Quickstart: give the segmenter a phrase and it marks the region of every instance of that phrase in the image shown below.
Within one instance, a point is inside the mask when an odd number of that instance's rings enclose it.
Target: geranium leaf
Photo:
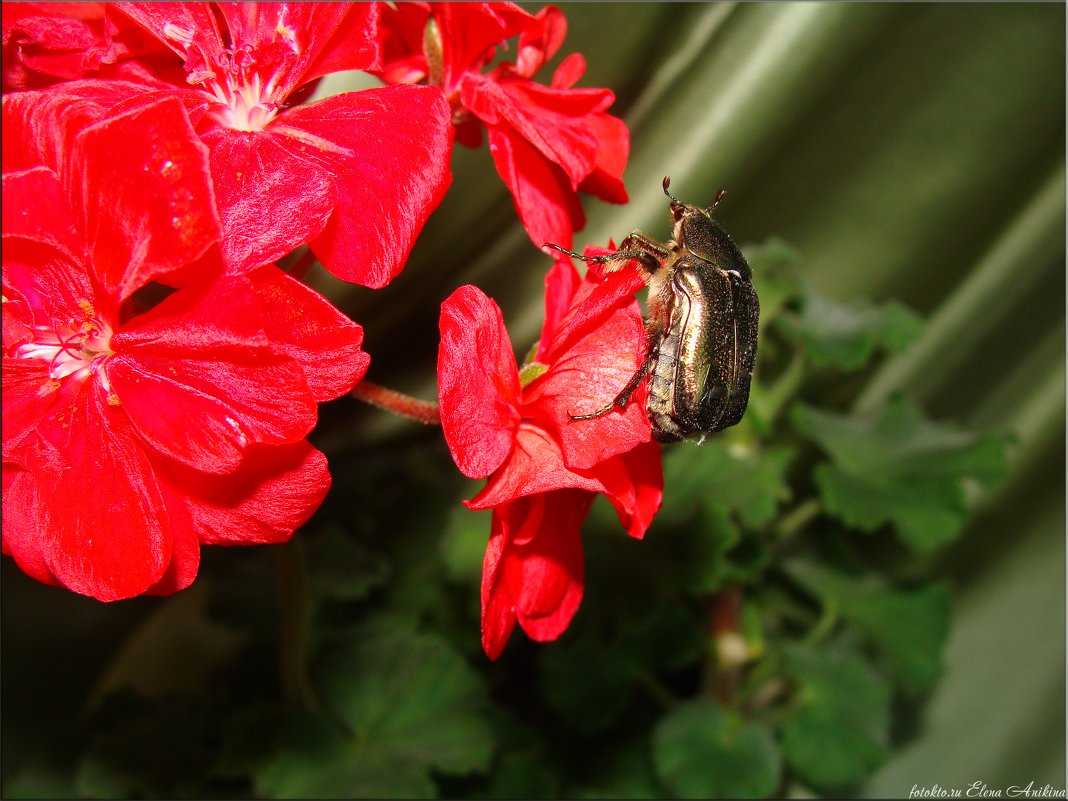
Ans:
[[[969,512],[964,481],[969,478],[989,486],[1007,471],[1003,437],[988,434],[981,436],[925,420],[917,407],[901,395],[891,400],[885,408],[869,415],[846,417],[799,404],[792,412],[793,421],[802,434],[816,441],[830,456],[832,462],[818,466],[814,473],[827,512],[850,525],[870,532],[890,522],[904,542],[916,551],[925,551],[956,538],[962,529]]]
[[[676,798],[743,798],[766,797],[774,793],[779,781],[780,755],[770,732],[763,725],[744,722],[733,713],[723,709],[710,699],[700,698],[680,705],[660,720],[654,732],[653,754],[657,772]]]
[[[397,620],[380,620],[359,630],[347,645],[325,659],[320,674],[323,704],[339,717],[348,734],[326,721],[302,722],[291,731],[278,758],[258,775],[260,788],[279,797],[424,797],[435,794],[431,771],[457,776],[487,769],[494,745],[491,728],[483,714],[487,701],[480,678],[446,642],[437,636],[418,633]]]
[[[672,490],[667,494],[658,520],[685,516],[687,510],[679,504],[699,499],[702,505],[714,507],[727,513],[735,513],[746,526],[756,528],[769,521],[775,514],[779,502],[788,499],[790,494],[783,475],[794,454],[791,448],[773,448],[759,452],[753,451],[740,452],[733,450],[721,440],[710,440],[699,446],[683,446],[675,449],[663,459],[665,485]]]
[[[831,367],[844,371],[856,370],[865,365],[879,346],[894,351],[902,350],[918,338],[924,325],[918,315],[900,303],[892,301],[880,306],[858,304],[850,306],[838,304],[821,295],[809,292],[800,318],[782,317],[782,324],[787,331],[800,337],[804,344],[805,350],[813,365],[823,367]]]
[[[832,604],[841,615],[862,630],[876,648],[880,660],[898,683],[912,691],[920,691],[931,685],[941,672],[942,650],[948,633],[949,617],[949,589],[940,583],[912,589],[892,589],[876,577],[849,575],[809,561],[796,560],[785,566],[789,574],[810,592],[824,602]]]
[[[787,653],[790,672],[799,683],[796,712],[782,727],[782,746],[785,759],[800,776],[814,785],[836,787],[851,784],[865,777],[886,759],[888,752],[888,743],[890,690],[883,679],[855,653],[840,653],[795,647]]]

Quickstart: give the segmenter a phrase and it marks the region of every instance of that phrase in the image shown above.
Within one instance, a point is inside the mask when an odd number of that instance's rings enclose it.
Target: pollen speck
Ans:
[[[121,405],[121,402],[119,398],[116,394],[113,393],[108,395],[106,401],[109,406],[117,407]]]

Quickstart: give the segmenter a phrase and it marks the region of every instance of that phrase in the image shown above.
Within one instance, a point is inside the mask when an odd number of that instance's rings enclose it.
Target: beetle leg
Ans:
[[[571,420],[589,420],[598,418],[607,414],[614,409],[624,409],[642,381],[650,371],[656,359],[656,352],[655,343],[658,338],[651,329],[647,332],[646,355],[640,367],[634,374],[620,393],[614,398],[612,402],[603,408],[593,413],[580,415],[567,414]]]
[[[605,272],[610,273],[622,268],[624,262],[631,260],[636,260],[647,280],[662,267],[662,262],[670,258],[670,250],[638,231],[634,231],[623,240],[619,250],[600,256],[585,256],[551,243],[547,243],[542,247],[548,247],[588,263],[606,264]]]

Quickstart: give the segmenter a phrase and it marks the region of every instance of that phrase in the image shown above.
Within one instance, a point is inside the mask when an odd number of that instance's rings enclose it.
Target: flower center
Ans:
[[[216,77],[206,82],[206,90],[220,104],[213,112],[216,119],[224,126],[234,130],[247,131],[260,131],[278,114],[278,104],[269,99],[275,87],[273,77],[265,86],[259,74],[251,69],[253,62],[246,49],[224,51],[221,55],[221,78]]]
[[[111,347],[112,328],[96,318],[88,301],[82,301],[81,305],[88,315],[82,320],[72,320],[65,325],[53,327],[38,325],[30,327],[34,339],[19,346],[15,352],[15,357],[38,359],[48,362],[50,378],[57,381],[74,375],[83,379],[100,369],[106,359],[114,353]]]

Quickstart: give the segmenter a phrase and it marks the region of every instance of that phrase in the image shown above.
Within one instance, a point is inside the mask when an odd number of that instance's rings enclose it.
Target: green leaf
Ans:
[[[888,756],[890,690],[886,683],[864,660],[854,653],[826,649],[818,651],[795,646],[786,653],[789,670],[798,683],[796,711],[782,726],[782,747],[785,760],[806,781],[821,787],[838,787],[855,783],[875,770]]]
[[[873,644],[881,661],[897,682],[910,691],[920,691],[930,686],[942,671],[942,653],[948,633],[950,595],[947,586],[937,584],[911,589],[891,589],[875,576],[854,576],[839,572],[810,561],[795,560],[784,566],[788,573],[812,594],[833,607],[844,618],[855,624]]]
[[[831,463],[819,465],[813,473],[827,511],[851,526],[870,532],[889,522],[912,550],[925,551],[956,538],[968,518],[965,478],[990,486],[1008,470],[1003,438],[992,435],[981,436],[924,419],[915,404],[898,395],[882,410],[865,416],[846,417],[799,404],[792,411],[792,418],[799,431],[817,442],[831,457]]]
[[[727,513],[735,513],[746,526],[755,529],[773,518],[780,503],[791,496],[785,480],[785,472],[794,455],[793,449],[782,447],[760,450],[731,446],[720,439],[706,441],[699,446],[684,445],[675,449],[664,458],[665,506],[660,514],[668,519],[682,517],[695,502],[714,507]]]
[[[900,352],[922,334],[923,326],[921,318],[898,301],[891,301],[881,306],[871,306],[866,304],[842,305],[811,291],[805,302],[800,318],[782,317],[782,324],[786,331],[802,339],[807,354],[813,365],[820,367],[833,367],[843,371],[855,370],[865,365],[878,347]]]
[[[278,758],[258,775],[260,788],[278,797],[423,797],[435,794],[431,770],[454,776],[487,770],[493,749],[493,733],[484,713],[488,701],[479,676],[442,638],[412,631],[406,624],[382,620],[357,632],[356,637],[325,661],[320,672],[323,701],[338,716],[349,733],[345,734],[325,721],[302,721],[294,726]]]
[[[659,721],[654,733],[653,754],[657,772],[673,794],[681,798],[759,798],[771,795],[779,784],[780,756],[771,734],[763,725],[744,722],[732,712],[723,709],[710,699],[700,698],[680,705]]]
[[[762,244],[744,247],[744,251],[753,274],[753,282],[759,296],[760,306],[759,326],[762,330],[775,321],[787,305],[803,296],[804,290],[797,265],[800,260],[799,254],[782,239],[772,238]]]

